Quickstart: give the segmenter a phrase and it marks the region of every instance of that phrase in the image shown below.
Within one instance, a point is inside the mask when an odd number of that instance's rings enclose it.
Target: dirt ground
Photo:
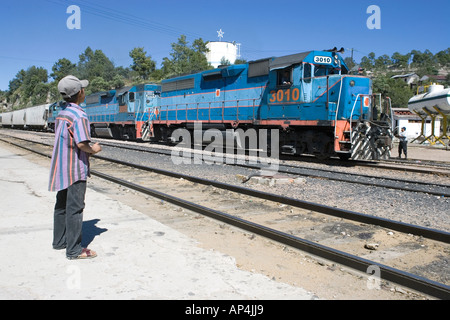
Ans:
[[[181,232],[196,240],[200,247],[210,250],[215,250],[235,258],[238,267],[244,270],[263,274],[274,280],[303,288],[313,293],[320,299],[345,300],[373,300],[418,300],[430,298],[382,280],[378,281],[371,273],[362,273],[289,247],[284,246],[267,239],[224,224],[203,216],[131,191],[127,191],[121,188],[98,179],[92,179],[88,185],[98,191],[107,192],[108,196],[120,201]],[[380,238],[379,242],[388,241]]]

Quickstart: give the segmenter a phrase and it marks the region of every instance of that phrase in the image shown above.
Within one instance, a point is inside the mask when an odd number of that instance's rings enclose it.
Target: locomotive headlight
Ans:
[[[353,80],[350,81],[350,86],[353,87],[355,86],[355,81]]]

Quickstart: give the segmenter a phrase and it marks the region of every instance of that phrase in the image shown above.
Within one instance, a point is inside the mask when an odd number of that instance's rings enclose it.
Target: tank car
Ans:
[[[192,131],[196,124],[202,122],[202,128],[213,128],[223,130],[244,129],[279,129],[279,147],[282,152],[293,154],[310,154],[322,158],[337,156],[346,159],[376,159],[389,157],[392,137],[391,125],[392,113],[382,105],[375,106],[375,99],[372,93],[370,78],[348,74],[348,67],[335,49],[324,51],[311,51],[280,57],[263,59],[240,65],[232,65],[162,81],[161,94],[161,102],[153,121],[148,121],[147,127],[152,127],[151,134],[154,140],[170,141],[173,131],[179,128],[185,128]]]
[[[444,88],[443,85],[432,84],[424,87],[428,87],[427,92],[416,95],[411,98],[408,103],[408,107],[410,111],[415,113],[422,119],[422,125],[421,134],[412,141],[414,141],[423,137],[422,143],[428,142],[433,145],[438,142],[445,146],[447,145],[443,140],[445,139],[450,140],[450,136],[448,133],[448,119],[450,115],[450,88]],[[435,130],[434,126],[436,117],[442,117],[442,133],[439,137],[434,134]],[[431,118],[431,135],[425,137],[425,123],[428,116]]]
[[[425,115],[432,114],[439,114],[450,115],[450,88],[446,88],[442,85],[435,85],[430,85],[427,92],[413,96],[408,103],[408,107],[410,111]]]
[[[159,103],[160,91],[160,86],[153,84],[144,84],[140,85],[127,87],[121,89],[97,93],[87,96],[85,109],[91,124],[91,132],[93,136],[119,139],[140,140],[149,140],[148,131],[143,124],[148,124],[148,120],[152,118],[152,113]]]

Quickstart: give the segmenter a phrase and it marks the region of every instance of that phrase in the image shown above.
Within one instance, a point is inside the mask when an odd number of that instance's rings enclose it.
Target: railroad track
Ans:
[[[426,175],[435,175],[446,177],[450,177],[450,163],[431,161],[420,161],[420,162],[409,160],[392,159],[388,160],[361,160],[343,161],[339,159],[330,159],[321,161],[312,156],[298,156],[280,155],[284,162],[289,161],[297,163],[296,165],[292,164],[282,164],[283,170],[308,169],[313,170],[310,176],[314,176],[314,170],[318,171],[327,172],[331,174],[337,173],[338,174],[343,172],[336,171],[329,169],[312,168],[303,166],[302,163],[317,163],[326,165],[348,167],[365,167],[380,170],[388,170],[405,172],[420,173]],[[118,140],[102,139],[93,139],[93,141],[97,141],[106,146],[145,152],[170,156],[174,147],[167,148],[167,145],[152,144],[131,144],[128,142],[123,142]],[[317,174],[317,177],[333,179],[330,175]],[[220,160],[221,154],[216,152],[213,156],[217,159],[226,163],[223,159]],[[404,180],[405,183],[416,183],[421,184],[421,182],[408,180]],[[255,165],[238,164],[242,166],[259,168]],[[450,187],[449,185],[433,184],[437,187]],[[379,178],[375,175],[365,175],[370,178]],[[44,136],[48,136],[50,134],[38,132]],[[384,177],[385,180],[399,180]],[[192,152],[198,152],[198,150],[192,150]],[[248,162],[248,156],[244,160]],[[233,165],[234,163],[228,163]],[[396,188],[394,185],[392,188]]]
[[[365,237],[371,237],[378,232],[388,233],[387,229],[400,233],[406,233],[402,237],[407,240],[398,240],[397,247],[411,242],[411,234],[422,237],[421,247],[434,248],[439,252],[447,252],[450,241],[450,233],[375,217],[350,211],[333,208],[273,194],[185,175],[99,156],[95,156],[95,168],[100,167],[103,171],[93,170],[92,174],[112,182],[117,183],[140,192],[237,227],[247,231],[267,238],[365,273],[369,270],[379,269],[381,279],[394,282],[417,291],[442,299],[450,299],[450,287],[446,284],[404,271],[391,266],[367,259],[332,246],[322,244],[317,239],[309,240],[299,236],[304,230],[305,221],[323,221],[323,216],[339,218],[325,224],[306,224],[310,231],[339,230],[342,225],[358,234],[363,241]],[[271,211],[280,211],[281,206],[289,206],[295,209],[295,213],[283,217],[280,221],[262,219]],[[167,177],[175,179],[174,183],[169,185],[174,189],[174,185],[179,184],[172,195],[166,190],[155,190],[154,185],[161,185],[161,175],[165,176],[165,186]],[[228,213],[224,209],[236,208],[242,195],[253,198],[250,208],[248,198],[242,198],[244,211]],[[119,175],[117,165],[111,170],[111,161],[126,168],[132,167],[139,170],[139,174],[132,174],[129,169]],[[227,196],[223,210],[210,208],[211,201],[217,204]],[[189,198],[204,200],[194,202],[178,196],[183,193]],[[37,151],[20,144],[5,141],[33,152]],[[48,150],[37,152],[46,157],[50,156]],[[228,194],[219,193],[219,197],[214,197],[217,188]],[[347,249],[349,242],[342,241]],[[201,196],[194,196],[194,189]],[[361,248],[361,240],[355,247]],[[204,188],[215,188],[206,192]],[[411,254],[417,254],[418,247]],[[296,225],[295,220],[303,222]],[[204,186],[200,190],[196,185]],[[267,225],[276,225],[276,229]],[[201,203],[206,200],[206,205]],[[110,172],[114,171],[114,177]]]
[[[450,197],[450,185],[446,184],[435,183],[431,181],[424,182],[424,181],[411,180],[364,174],[358,174],[329,169],[313,168],[294,165],[279,164],[277,167],[277,173],[288,174],[292,176],[303,176],[315,178],[319,178],[351,183],[374,186],[413,192],[422,192],[437,196]],[[165,150],[157,150],[153,149],[149,151],[147,148],[140,148],[113,144],[102,141],[102,145],[118,148],[126,148],[131,150],[155,153],[170,156],[173,152]],[[216,155],[216,159],[222,163],[229,165],[234,165],[243,167],[248,169],[252,169],[262,171],[265,167],[259,164],[252,164],[235,161],[231,163],[227,163],[225,158],[221,158]],[[429,174],[436,174],[438,173],[426,169],[418,171],[414,169],[413,172],[417,172]],[[440,170],[438,174],[445,176],[450,176],[450,169],[448,172]],[[190,158],[195,157],[191,153]]]
[[[290,176],[301,176],[305,177],[325,179],[348,183],[399,190],[413,192],[424,193],[441,197],[450,197],[450,185],[446,184],[435,183],[431,181],[421,181],[396,178],[357,173],[343,172],[338,170],[306,167],[297,165],[278,164],[277,167],[277,174],[286,174]],[[102,145],[117,148],[146,152],[155,153],[167,156],[171,156],[173,151],[161,149],[152,149],[107,142],[101,140]],[[262,172],[265,167],[259,164],[251,164],[254,162],[245,163],[242,161],[235,161],[227,163],[225,159],[216,155],[215,159],[220,162],[229,165],[239,166],[244,168],[256,170]],[[192,154],[188,157],[192,160],[195,156]],[[427,173],[432,173],[434,172],[424,171]],[[450,176],[450,170],[447,175]]]

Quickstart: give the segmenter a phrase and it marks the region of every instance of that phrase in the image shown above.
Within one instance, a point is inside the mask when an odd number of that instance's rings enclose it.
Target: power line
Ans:
[[[190,32],[159,23],[130,14],[99,5],[94,5],[85,1],[72,1],[73,4],[79,5],[83,13],[87,13],[99,17],[107,19],[129,25],[174,36],[178,36],[182,34],[194,37],[205,37],[197,33]],[[47,0],[47,2],[67,7],[67,2],[58,0]]]

